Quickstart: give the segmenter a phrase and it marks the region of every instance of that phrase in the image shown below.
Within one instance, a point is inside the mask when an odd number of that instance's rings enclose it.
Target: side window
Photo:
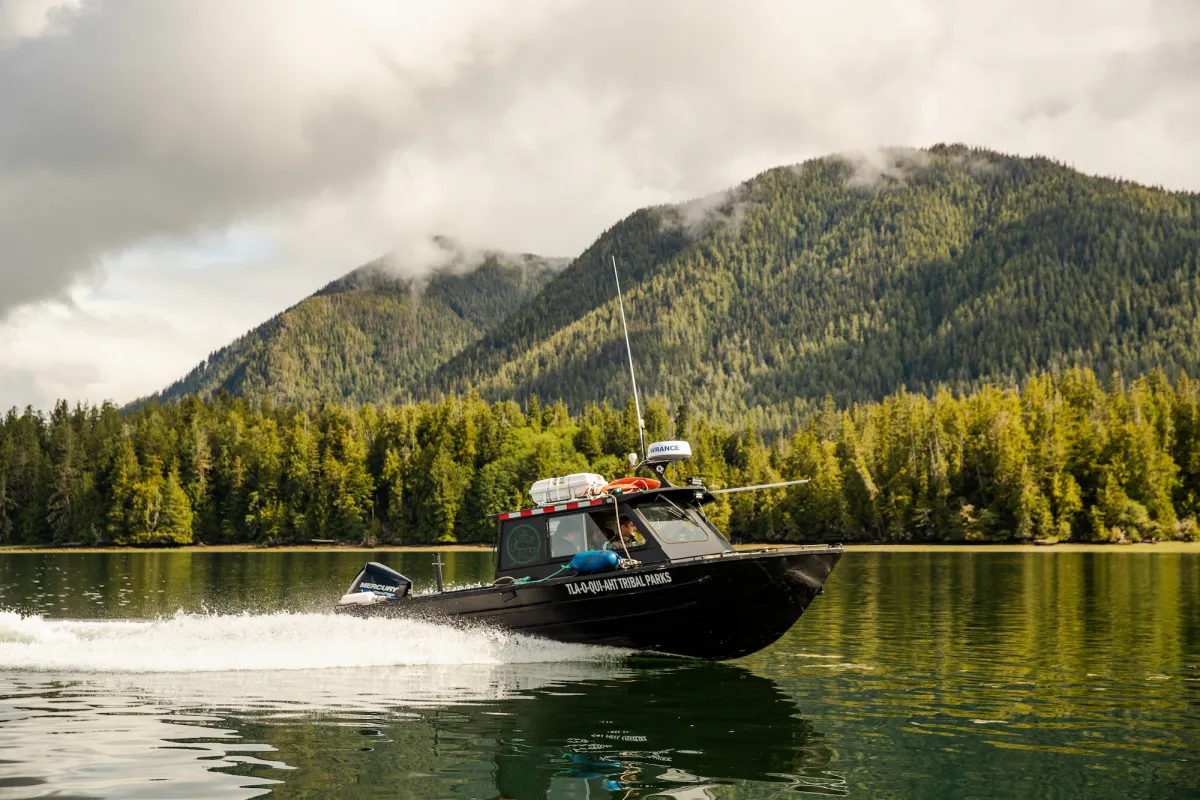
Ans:
[[[577,553],[588,549],[588,542],[587,517],[584,513],[568,516],[551,518],[547,520],[549,532],[550,552],[550,558],[555,559],[573,556]]]
[[[543,520],[531,521],[521,520],[504,531],[500,557],[500,569],[509,569],[525,567],[543,563],[546,559],[545,534]]]
[[[591,543],[591,549],[610,549],[619,550],[623,549],[616,535],[617,528],[616,517],[611,511],[600,512],[593,512],[590,516],[592,534]],[[631,548],[643,546],[646,542],[642,534],[635,529],[632,533],[632,538],[627,538],[625,547]],[[632,521],[632,517],[626,512],[621,516],[622,521]]]
[[[547,520],[548,527],[551,559],[567,558],[581,551],[602,549],[608,540],[604,533],[589,514],[582,513],[560,517],[554,517]]]

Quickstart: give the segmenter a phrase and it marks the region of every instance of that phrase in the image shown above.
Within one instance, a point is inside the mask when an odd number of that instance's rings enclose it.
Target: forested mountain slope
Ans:
[[[573,410],[589,402],[625,403],[629,389],[610,261],[616,255],[624,287],[634,352],[644,392],[730,424],[750,417],[759,427],[792,429],[798,417],[832,396],[838,404],[878,399],[900,388],[929,393],[938,384],[968,391],[988,381],[1010,386],[1041,370],[1085,365],[1100,374],[1138,375],[1157,367],[1200,374],[1200,197],[1085,175],[1043,158],[1018,158],[957,145],[926,150],[890,150],[864,157],[833,156],[768,171],[727,192],[680,205],[641,209],[615,225],[569,265],[534,257],[491,254],[471,273],[460,258],[419,287],[376,265],[357,270],[220,351],[163,394],[165,399],[217,391],[305,403],[422,400],[477,390],[488,400],[564,399]]]
[[[628,391],[609,255],[619,259],[638,370],[646,393],[688,403],[711,419],[737,420],[750,413],[763,425],[783,423],[829,394],[840,403],[878,398],[902,386],[925,391],[942,382],[963,390],[989,380],[1011,384],[1039,370],[1084,364],[1100,373],[1140,374],[1152,368],[1200,370],[1200,197],[1085,175],[1043,158],[1022,159],[958,146],[938,146],[928,151],[894,150],[864,160],[837,156],[767,171],[726,194],[686,205],[640,210],[615,226],[511,317],[424,378],[424,395],[479,389],[489,399],[564,398],[573,409],[588,401],[625,401]]]
[[[384,258],[349,273],[220,350],[162,393],[159,399],[172,400],[192,393],[207,398],[222,388],[233,395],[261,397],[290,402],[387,402],[405,398],[417,382],[523,304],[566,264],[566,260],[494,252],[472,253],[441,237],[434,242],[446,252],[445,262],[424,279],[404,278],[402,269]]]

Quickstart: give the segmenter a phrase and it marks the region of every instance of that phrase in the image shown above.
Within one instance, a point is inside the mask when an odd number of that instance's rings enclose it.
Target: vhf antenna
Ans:
[[[641,414],[633,360],[624,310],[615,255],[611,256],[618,297],[621,321],[623,329],[629,364],[639,435],[643,462],[647,457],[644,421]]]

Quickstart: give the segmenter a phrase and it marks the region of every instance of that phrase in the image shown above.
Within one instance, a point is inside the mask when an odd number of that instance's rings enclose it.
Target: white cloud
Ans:
[[[577,253],[604,227],[639,206],[718,192],[766,167],[825,153],[954,141],[1062,159],[1082,169],[1178,188],[1200,189],[1200,5],[1191,0],[1010,0],[986,4],[944,0],[815,0],[808,2],[491,2],[480,0],[420,4],[365,0],[334,4],[313,0],[180,0],[176,2],[0,0],[0,317],[0,404],[111,397],[123,402],[165,384],[225,341],[355,265],[422,234],[445,233],[479,245],[552,254]]]
[[[0,0],[0,45],[16,42],[17,40],[42,36],[54,31],[56,23],[69,17],[79,6],[78,0]]]

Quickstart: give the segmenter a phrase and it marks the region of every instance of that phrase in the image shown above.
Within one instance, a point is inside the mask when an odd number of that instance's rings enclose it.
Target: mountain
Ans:
[[[521,275],[498,261],[471,274],[437,274],[420,294],[408,283],[354,273],[226,348],[163,394],[167,398],[224,387],[232,393],[353,401],[433,397],[476,389],[488,399],[564,398],[575,410],[592,401],[624,404],[630,393],[609,257],[617,256],[642,392],[728,422],[750,416],[760,425],[776,428],[830,397],[840,404],[878,399],[903,387],[922,392],[942,383],[966,390],[987,381],[1011,384],[1039,371],[1081,365],[1100,373],[1140,374],[1155,367],[1200,373],[1200,197],[1090,176],[1044,158],[1022,158],[956,145],[925,150],[893,149],[857,156],[836,155],[769,170],[730,190],[685,204],[641,209],[613,226],[563,270],[534,259]]]
[[[156,397],[169,401],[191,393],[207,398],[222,389],[233,395],[266,397],[279,402],[385,402],[405,399],[419,381],[526,302],[567,263],[566,259],[473,250],[440,236],[431,241],[433,269],[420,278],[405,277],[419,268],[399,255],[389,255],[354,270],[216,352]]]
[[[1200,368],[1200,197],[1085,175],[1044,158],[1019,158],[956,145],[923,150],[889,150],[862,157],[833,156],[765,172],[728,192],[686,204],[640,210],[610,229],[516,313],[424,378],[425,395],[476,388],[487,398],[562,397],[574,408],[591,401],[625,402],[628,382],[609,257],[619,259],[634,354],[643,391],[727,421],[754,414],[764,426],[782,423],[829,396],[839,403],[877,399],[901,387],[924,392],[941,383],[967,390],[987,380],[1011,384],[1039,371],[1080,364],[1106,374]]]

